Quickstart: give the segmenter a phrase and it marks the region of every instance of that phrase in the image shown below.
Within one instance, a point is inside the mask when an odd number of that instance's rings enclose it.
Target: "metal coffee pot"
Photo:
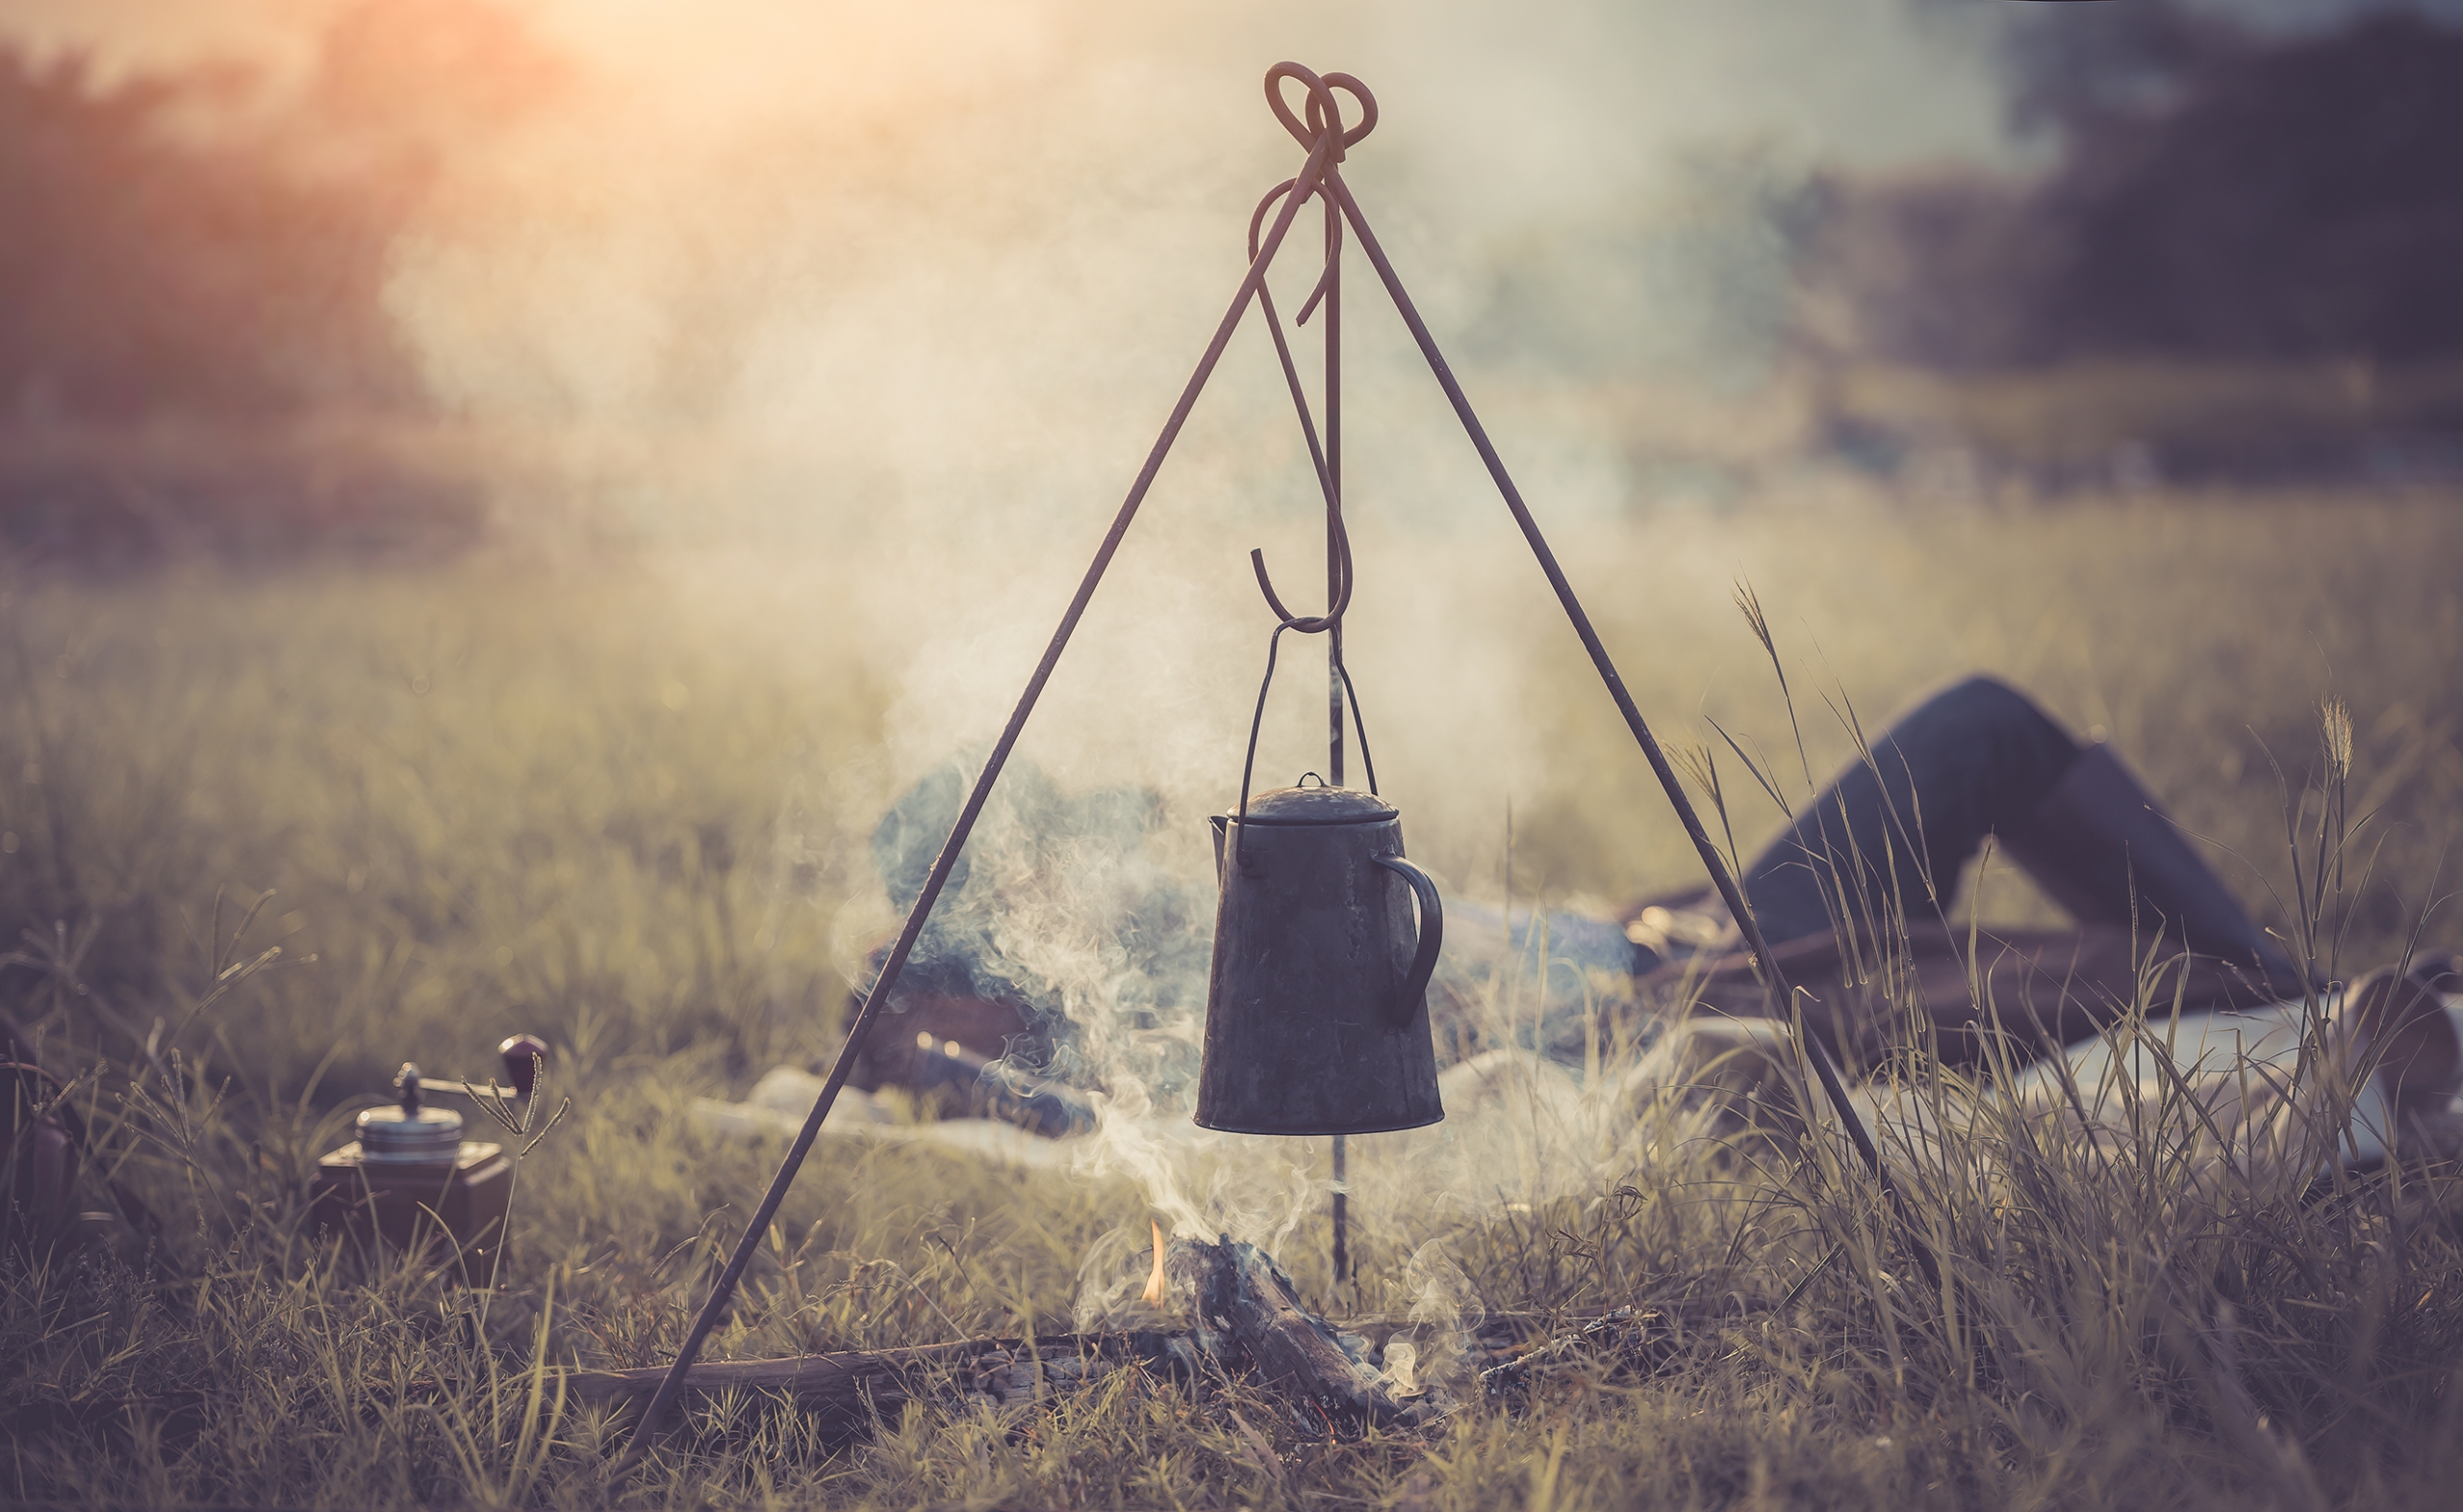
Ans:
[[[1220,891],[1196,1122],[1211,1130],[1282,1135],[1355,1134],[1420,1127],[1443,1118],[1425,994],[1442,944],[1442,904],[1425,871],[1404,858],[1398,810],[1373,794],[1307,782],[1257,795],[1238,814],[1212,817]]]

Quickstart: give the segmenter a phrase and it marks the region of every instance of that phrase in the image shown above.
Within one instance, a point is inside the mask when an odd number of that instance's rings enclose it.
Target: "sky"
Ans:
[[[1606,301],[1693,300],[1681,260],[1647,288],[1611,288],[1660,200],[1680,222],[1733,214],[1700,206],[1702,153],[1741,159],[1783,181],[1810,164],[2011,160],[1993,72],[1968,17],[1916,17],[1903,0],[1812,0],[1745,7],[1707,0],[1155,2],[1151,0],[910,0],[892,6],[747,0],[500,0],[555,51],[576,61],[580,87],[552,113],[464,172],[401,247],[393,301],[441,397],[485,415],[559,422],[720,413],[749,420],[805,385],[822,325],[902,351],[1006,331],[1046,356],[1069,340],[1106,343],[1216,303],[1251,202],[1296,163],[1258,93],[1265,65],[1284,58],[1359,75],[1379,95],[1384,123],[1350,170],[1390,239],[1444,252],[1422,263],[1423,303],[1453,332],[1477,326],[1498,264],[1542,249],[1584,253],[1543,279],[1599,285]],[[243,57],[275,78],[306,72],[320,31],[350,0],[0,0],[0,29],[43,49],[85,48],[109,71]],[[1574,313],[1543,345],[1604,330],[1615,347],[1686,359],[1732,336],[1693,313],[1657,323],[1626,310]],[[1697,256],[1748,266],[1756,249],[1692,235]],[[982,370],[952,362],[927,379],[935,390],[977,388]],[[1548,323],[1512,311],[1507,332]]]
[[[1469,360],[1595,370],[1600,349],[1700,375],[1750,359],[1784,277],[1750,224],[1814,169],[2027,164],[2047,145],[2011,139],[1992,44],[1996,22],[2044,8],[2013,0],[906,0],[895,6],[755,0],[497,0],[575,67],[581,87],[523,135],[467,170],[404,247],[395,301],[440,394],[480,410],[543,418],[735,406],[746,382],[777,379],[764,340],[818,283],[916,298],[1019,273],[1021,248],[1054,254],[1042,272],[1149,318],[1140,296],[1186,303],[1196,284],[1103,268],[1087,222],[1150,227],[1146,258],[1190,267],[1197,242],[1291,167],[1293,149],[1263,113],[1257,81],[1282,57],[1363,77],[1383,104],[1383,125],[1349,171],[1400,233],[1444,249],[1444,273],[1481,287],[1435,290],[1433,315],[1474,342]],[[107,71],[244,59],[275,79],[305,75],[324,27],[353,0],[0,0],[0,37],[89,53]],[[2313,26],[2387,0],[2201,0],[2255,25]],[[1519,285],[1587,290],[1583,308],[1547,310],[1497,296]],[[552,303],[589,314],[574,327],[521,315]],[[2461,17],[2463,0],[2419,0]]]
[[[1358,73],[1409,115],[1454,114],[1459,129],[1429,131],[1430,139],[1484,174],[1535,153],[1553,164],[1534,174],[1525,161],[1509,176],[1539,192],[1573,168],[1626,170],[1665,141],[1708,134],[1770,133],[1857,160],[1992,150],[1996,108],[1987,70],[1911,17],[1901,0],[1798,0],[1795,4],[1741,7],[1700,0],[1503,5],[1491,0],[1380,0],[1343,4],[1114,4],[1100,0],[860,6],[753,0],[509,0],[508,8],[614,72],[660,75],[667,98],[722,113],[823,88],[902,95],[956,85],[1008,82],[1060,64],[1066,55],[1144,59],[1168,68],[1200,101],[1216,86],[1246,95],[1265,63],[1284,55]],[[0,30],[47,47],[87,45],[107,62],[146,68],[236,55],[295,67],[339,0],[0,0]],[[1509,131],[1482,124],[1484,114],[1511,120]]]
[[[1451,115],[1452,128],[1422,128],[1450,163],[1549,195],[1561,177],[1627,174],[1674,141],[1748,133],[1846,162],[1894,162],[1942,156],[1992,158],[2004,154],[1996,82],[1979,42],[1994,13],[2023,8],[2027,0],[1786,0],[1744,6],[1707,0],[1382,0],[1107,4],[1101,0],[930,1],[895,7],[762,0],[507,0],[506,8],[613,70],[662,74],[670,95],[699,94],[702,108],[730,113],[820,84],[845,88],[825,59],[838,57],[868,76],[856,88],[902,95],[942,71],[948,83],[1051,65],[1055,51],[1102,52],[1166,63],[1202,97],[1213,76],[1243,84],[1273,57],[1289,56],[1357,72],[1406,110]],[[89,47],[108,63],[143,68],[239,56],[284,67],[304,63],[320,25],[348,0],[0,0],[0,32],[44,47]],[[2197,8],[2274,30],[2315,27],[2366,11],[2403,7],[2463,19],[2463,0],[2198,0]],[[1512,122],[1506,131],[1484,122],[1483,112]]]

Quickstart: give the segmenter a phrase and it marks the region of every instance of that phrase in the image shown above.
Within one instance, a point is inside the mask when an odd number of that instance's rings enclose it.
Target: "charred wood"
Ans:
[[[821,1418],[832,1431],[859,1432],[877,1416],[892,1416],[909,1400],[1006,1407],[1054,1399],[1100,1382],[1124,1368],[1142,1368],[1169,1379],[1192,1380],[1203,1371],[1184,1335],[1155,1331],[1074,1335],[1041,1341],[991,1338],[885,1350],[819,1353],[790,1358],[698,1363],[687,1376],[687,1391],[703,1398],[733,1391],[775,1397]],[[584,1405],[637,1409],[647,1401],[667,1371],[659,1367],[617,1372],[575,1371],[564,1380],[568,1399]]]
[[[828,1432],[853,1436],[913,1400],[953,1409],[974,1405],[1007,1408],[1055,1401],[1131,1371],[1204,1396],[1226,1383],[1249,1382],[1282,1402],[1294,1429],[1355,1437],[1368,1426],[1408,1429],[1436,1421],[1454,1404],[1443,1383],[1509,1406],[1573,1374],[1632,1380],[1680,1367],[1706,1333],[1686,1323],[1684,1308],[1627,1307],[1590,1318],[1499,1315],[1461,1330],[1452,1323],[1365,1317],[1335,1325],[1308,1308],[1288,1277],[1257,1247],[1227,1239],[1217,1244],[1174,1239],[1164,1259],[1170,1300],[1189,1326],[1063,1335],[1039,1339],[987,1338],[885,1350],[823,1352],[791,1358],[698,1363],[688,1373],[685,1389],[699,1400],[735,1391],[772,1398],[822,1418]],[[578,1404],[637,1411],[654,1394],[664,1369],[568,1372],[566,1399]],[[1404,1384],[1385,1367],[1407,1343],[1438,1379]]]
[[[1263,1383],[1299,1408],[1311,1408],[1337,1430],[1356,1431],[1362,1425],[1417,1423],[1435,1415],[1433,1404],[1404,1400],[1394,1394],[1379,1369],[1366,1361],[1364,1343],[1348,1347],[1341,1332],[1304,1307],[1291,1282],[1263,1251],[1226,1236],[1219,1245],[1174,1239],[1166,1254],[1166,1270],[1175,1297],[1190,1319],[1200,1348],[1228,1370],[1251,1368]]]

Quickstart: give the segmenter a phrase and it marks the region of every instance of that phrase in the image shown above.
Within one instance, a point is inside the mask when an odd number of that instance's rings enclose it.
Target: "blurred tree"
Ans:
[[[229,72],[107,82],[79,55],[41,60],[0,44],[0,416],[123,420],[172,411],[227,420],[327,405],[402,410],[420,404],[419,387],[381,306],[388,250],[456,153],[472,150],[555,86],[555,66],[511,18],[482,0],[366,0],[339,16],[306,89],[270,113],[233,109]]]
[[[1829,359],[1862,359],[1957,370],[2001,366],[2037,355],[2041,346],[2033,297],[2050,249],[2034,232],[2032,189],[2023,181],[1980,170],[1944,169],[1863,179],[1825,174],[1814,188],[1818,208],[1799,257],[1797,336],[1816,355]]]
[[[2055,129],[2063,145],[2054,166],[2033,183],[1968,171],[1825,184],[1825,213],[1805,262],[1809,335],[1819,347],[1953,370],[2021,365],[2092,356],[2168,356],[2213,360],[2357,358],[2398,363],[2463,355],[2463,176],[2451,164],[2463,133],[2463,32],[2410,13],[2377,13],[2325,34],[2266,39],[2153,1],[2145,5],[2070,7],[2013,33],[2013,110],[2019,123]]]
[[[568,87],[569,68],[494,0],[361,0],[339,14],[323,38],[317,70],[295,112],[284,148],[321,178],[345,178],[378,189],[403,206],[424,193],[460,160],[485,151]]]
[[[2242,47],[2213,53],[2188,73],[2177,103],[2086,123],[2036,204],[2035,233],[2058,239],[2033,302],[2046,353],[2176,353],[2211,358],[2352,356],[2398,362],[2463,354],[2463,175],[2455,170],[2463,135],[2463,34],[2412,15],[2383,14],[2324,37],[2275,47]]]
[[[2179,102],[2196,71],[2249,45],[2250,35],[2220,17],[2170,0],[2134,0],[2121,4],[2005,7],[1998,50],[2006,81],[2011,122],[2022,135],[2049,131],[2069,139],[2108,121],[2144,115]]]

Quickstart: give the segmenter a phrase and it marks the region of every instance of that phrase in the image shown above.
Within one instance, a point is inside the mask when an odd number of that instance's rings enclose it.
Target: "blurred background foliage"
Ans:
[[[382,303],[389,253],[450,155],[483,149],[492,134],[551,99],[559,67],[510,16],[480,0],[437,4],[381,0],[343,12],[322,37],[313,78],[274,98],[240,64],[207,65],[174,73],[107,73],[79,52],[42,56],[0,40],[0,386],[18,420],[134,420],[169,413],[228,421],[256,420],[327,407],[400,412],[423,408],[422,389]]]
[[[342,11],[321,35],[311,78],[280,91],[238,62],[159,72],[107,70],[81,51],[38,52],[0,37],[0,538],[21,552],[88,565],[129,565],[206,549],[242,560],[282,560],[304,551],[432,556],[474,543],[484,507],[477,461],[444,430],[384,297],[394,249],[454,156],[483,151],[496,132],[553,99],[561,66],[508,13],[480,0],[375,0]]]
[[[2048,147],[2049,163],[2031,177],[1956,169],[1820,180],[1801,255],[1803,339],[1825,381],[1820,427],[1834,446],[1893,459],[1926,437],[2046,480],[2451,475],[2463,428],[2463,296],[2450,270],[2463,263],[2463,184],[2442,166],[2463,118],[2463,31],[2422,14],[2382,12],[2285,38],[2182,6],[2063,7],[2003,35],[2014,118]]]
[[[2463,356],[2463,307],[2450,270],[2463,261],[2463,189],[2443,165],[2463,115],[2463,32],[2413,13],[2369,13],[2332,30],[2286,38],[2248,32],[2198,12],[2158,5],[2064,7],[2060,17],[2012,29],[2005,41],[2015,119],[2045,140],[2053,158],[2034,178],[1969,175],[1841,184],[1814,232],[1812,262],[1851,314],[1838,337],[1846,352],[1948,371],[2026,368],[2071,361],[2165,358],[2194,362],[2420,364]]]
[[[1438,314],[1472,365],[1582,387],[1562,407],[1602,409],[1635,503],[1737,492],[1809,459],[1904,484],[2055,491],[2204,481],[2450,479],[2463,457],[2463,187],[2447,161],[2463,126],[2463,31],[2436,11],[2340,6],[2287,25],[2269,9],[2184,4],[1980,7],[1974,0],[1914,0],[1915,17],[1988,49],[1999,73],[2018,156],[1988,163],[1845,166],[1814,144],[1706,138],[1676,156],[1654,189],[1524,222],[1477,251],[1470,289]],[[0,540],[24,551],[84,562],[144,560],[203,545],[250,560],[318,546],[437,555],[475,543],[496,500],[537,496],[539,437],[472,439],[470,414],[424,379],[389,285],[457,178],[579,89],[577,66],[521,13],[488,0],[362,0],[331,9],[306,65],[279,82],[238,61],[138,69],[0,38]],[[710,292],[655,360],[698,370],[774,269],[712,231]],[[661,389],[683,415],[711,378],[684,372]]]

